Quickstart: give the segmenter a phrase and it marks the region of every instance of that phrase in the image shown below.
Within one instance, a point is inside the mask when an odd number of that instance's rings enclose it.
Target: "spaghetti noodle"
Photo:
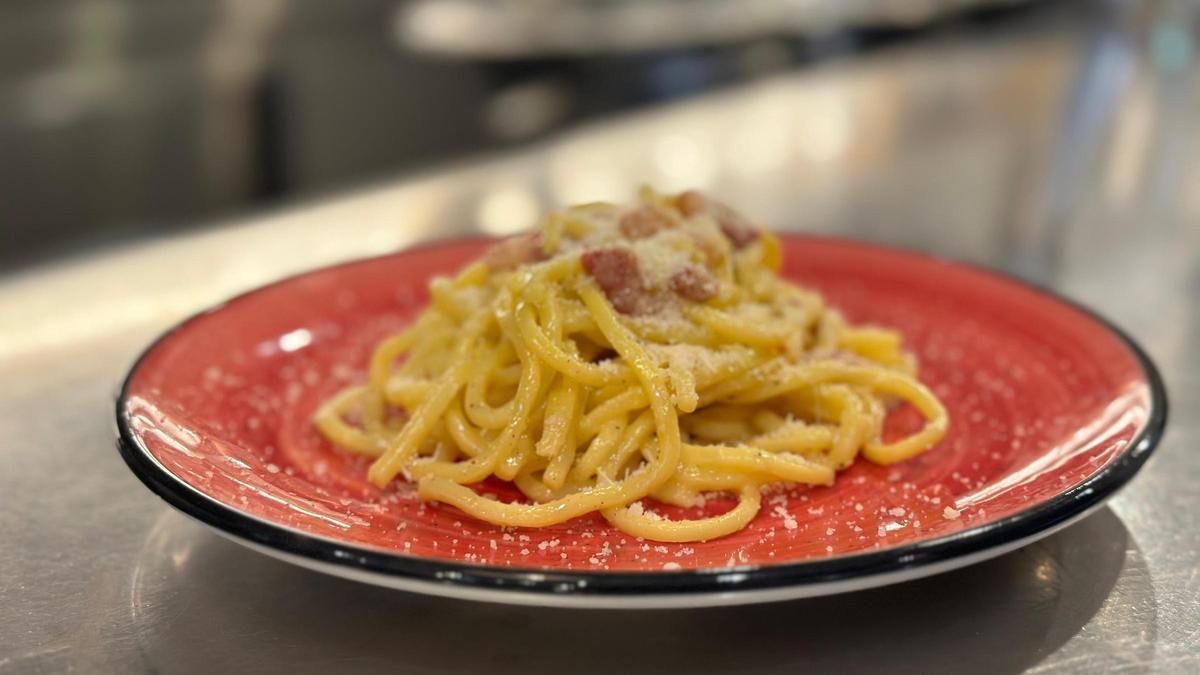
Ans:
[[[895,331],[850,325],[817,294],[780,279],[781,248],[776,239],[724,205],[693,191],[671,196],[645,190],[636,205],[587,204],[545,217],[538,233],[505,240],[452,278],[437,278],[430,285],[431,304],[409,329],[379,343],[370,361],[367,382],[334,395],[315,413],[316,428],[339,448],[375,458],[367,477],[381,488],[401,476],[417,482],[420,497],[450,504],[481,520],[504,526],[544,527],[596,511],[621,531],[653,540],[677,542],[714,539],[742,529],[759,511],[762,487],[774,483],[828,484],[860,454],[881,465],[899,462],[926,450],[942,439],[949,421],[942,403],[914,377],[915,365]],[[655,514],[642,499],[689,507],[713,490],[737,494],[738,505],[719,516],[673,521]],[[922,430],[894,442],[882,441],[883,421],[891,401],[907,401],[926,418]],[[526,502],[501,502],[471,487],[492,476],[511,482],[528,498]]]

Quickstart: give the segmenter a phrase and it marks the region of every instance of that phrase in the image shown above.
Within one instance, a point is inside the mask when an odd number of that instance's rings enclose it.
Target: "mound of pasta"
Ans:
[[[400,476],[417,482],[419,497],[450,504],[483,521],[505,526],[544,527],[596,511],[622,532],[654,540],[676,542],[715,539],[743,528],[759,512],[762,488],[777,483],[827,485],[860,454],[876,464],[902,462],[939,442],[949,424],[943,404],[914,377],[915,363],[894,330],[851,326],[817,294],[780,278],[781,248],[777,239],[722,203],[694,191],[664,196],[646,189],[635,205],[585,204],[546,216],[536,233],[503,240],[453,278],[437,278],[430,283],[431,304],[410,328],[379,343],[371,359],[367,384],[342,390],[317,411],[314,424],[330,441],[344,450],[374,457],[368,479],[382,488]],[[713,491],[737,494],[737,506],[717,516],[691,520],[666,519],[642,502],[645,497],[672,505],[691,506]],[[905,438],[884,443],[881,429],[890,404],[907,400],[926,418],[922,429]],[[472,488],[491,476],[513,483],[527,499],[508,503]]]

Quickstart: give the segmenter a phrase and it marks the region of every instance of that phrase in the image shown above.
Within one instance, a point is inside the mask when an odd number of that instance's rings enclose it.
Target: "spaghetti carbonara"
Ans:
[[[664,196],[646,189],[636,205],[586,204],[546,216],[537,233],[504,240],[452,278],[437,278],[430,283],[431,304],[410,328],[379,343],[370,361],[368,381],[331,397],[314,415],[319,431],[341,449],[374,457],[368,478],[381,488],[401,476],[417,483],[420,498],[448,503],[479,519],[504,526],[544,527],[596,511],[621,531],[653,540],[676,542],[714,539],[743,528],[759,512],[762,488],[777,483],[827,485],[860,454],[881,465],[898,462],[927,450],[944,436],[949,421],[942,403],[914,377],[914,359],[902,349],[900,334],[883,328],[851,326],[817,294],[780,279],[781,248],[778,240],[725,205],[694,191]],[[675,521],[660,515],[643,498],[680,506],[694,505],[711,491],[737,494],[737,506],[718,516]],[[908,401],[926,418],[923,428],[906,438],[885,443],[881,430],[890,403]],[[506,503],[471,487],[492,476],[513,483],[528,500]]]

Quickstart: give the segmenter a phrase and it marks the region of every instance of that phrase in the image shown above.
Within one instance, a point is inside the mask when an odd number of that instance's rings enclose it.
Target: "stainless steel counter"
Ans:
[[[179,238],[150,241],[0,279],[0,673],[415,672],[652,672],[671,671],[991,673],[1200,672],[1200,452],[1200,114],[1200,73],[1194,60],[1196,11],[1167,3],[1085,22],[1027,26],[1012,34],[899,47],[591,127],[534,148]],[[1106,509],[1053,537],[999,559],[938,577],[849,595],[764,606],[665,612],[579,612],[472,604],[385,591],[293,568],[236,546],[171,511],[128,473],[114,449],[111,403],[119,377],[146,342],[173,322],[225,296],[298,270],[472,229],[501,233],[530,224],[535,214],[553,204],[628,194],[638,182],[710,188],[768,223],[907,245],[991,265],[1057,289],[1109,315],[1145,345],[1166,376],[1173,406],[1166,439],[1153,463]]]

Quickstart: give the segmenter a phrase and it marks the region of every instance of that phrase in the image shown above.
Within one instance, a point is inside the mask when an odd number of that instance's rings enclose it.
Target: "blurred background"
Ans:
[[[831,229],[867,237],[884,228],[892,239],[918,244],[936,231],[952,255],[993,259],[995,246],[1011,251],[1081,208],[1101,169],[1103,190],[1197,200],[1195,39],[1199,20],[1196,1],[948,0],[439,0],[328,2],[313,0],[66,0],[5,3],[0,10],[0,269],[15,270],[114,243],[223,222],[230,217],[324,197],[500,152],[533,148],[542,165],[532,174],[486,186],[457,184],[451,201],[430,210],[447,227],[508,231],[554,203],[629,195],[636,182],[714,188],[776,226]],[[607,120],[639,119],[618,133],[588,133]],[[670,110],[656,121],[630,111]]]
[[[919,586],[898,589],[915,618],[902,649],[913,672],[961,672],[963,662],[991,673],[1200,672],[1200,556],[1195,537],[1200,485],[1200,151],[1200,0],[12,0],[0,4],[0,434],[0,533],[12,538],[0,558],[0,672],[211,672],[215,657],[235,671],[296,662],[296,644],[330,652],[300,670],[368,663],[365,637],[398,621],[392,610],[356,615],[372,629],[341,643],[315,640],[298,628],[294,599],[342,596],[329,580],[283,574],[231,553],[209,567],[166,555],[154,543],[160,530],[201,549],[221,550],[139,486],[112,451],[113,390],[143,345],[175,322],[228,296],[301,270],[465,232],[504,235],[529,226],[547,209],[581,200],[628,199],[640,184],[708,190],[767,225],[885,242],[981,263],[1047,286],[1102,312],[1144,345],[1166,376],[1173,413],[1166,440],[1147,470],[1101,514],[1000,565],[1008,605],[956,604],[932,614]],[[957,667],[922,666],[946,653],[943,627],[978,622],[977,640],[962,643]],[[514,668],[511,645],[474,645]],[[959,577],[962,589],[995,584],[996,572]],[[394,670],[395,643],[378,639],[382,665]],[[541,625],[514,611],[496,616],[513,626]],[[195,640],[195,618],[233,616],[241,621],[205,620],[205,639]],[[892,606],[890,590],[859,603]],[[1055,623],[1028,622],[1030,606]]]

